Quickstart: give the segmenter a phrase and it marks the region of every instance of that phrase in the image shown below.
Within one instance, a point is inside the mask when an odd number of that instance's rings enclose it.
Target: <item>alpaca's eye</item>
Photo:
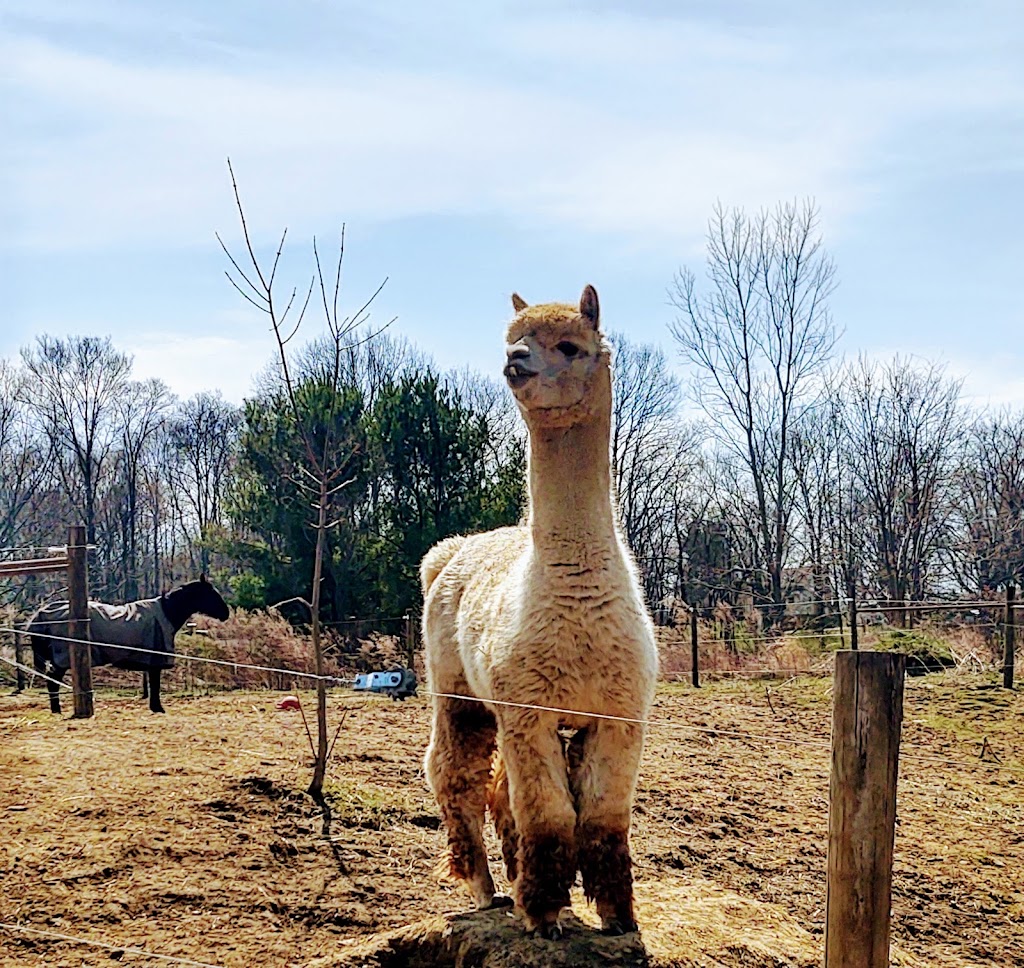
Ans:
[[[555,348],[567,357],[572,357],[578,354],[580,351],[579,347],[574,343],[567,341],[560,341]]]

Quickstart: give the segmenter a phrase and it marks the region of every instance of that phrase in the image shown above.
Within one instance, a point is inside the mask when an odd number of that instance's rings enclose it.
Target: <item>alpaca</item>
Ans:
[[[434,695],[432,736],[424,764],[448,834],[450,874],[466,882],[479,909],[507,905],[513,900],[495,894],[482,834],[486,809],[496,825],[516,907],[528,930],[548,938],[560,936],[559,917],[579,870],[587,898],[595,902],[605,933],[635,931],[629,837],[631,810],[644,737],[643,725],[654,695],[658,660],[652,624],[644,605],[634,563],[619,531],[611,489],[610,442],[612,395],[610,350],[601,333],[597,292],[587,285],[578,307],[566,304],[527,305],[517,294],[512,297],[515,314],[507,333],[505,376],[529,430],[529,510],[525,525],[441,541],[425,557],[421,566],[424,601],[423,630],[429,689]],[[530,704],[577,712],[550,712],[501,703]],[[564,749],[559,729],[577,731]],[[588,712],[634,720],[601,719]]]

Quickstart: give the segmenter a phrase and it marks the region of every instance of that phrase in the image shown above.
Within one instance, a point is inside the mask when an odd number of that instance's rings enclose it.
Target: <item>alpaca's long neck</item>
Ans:
[[[565,429],[531,429],[529,463],[530,513],[529,519],[535,551],[542,560],[578,559],[592,550],[596,552],[612,546],[617,539],[611,493],[611,466],[609,450],[610,415],[602,413],[590,421]]]

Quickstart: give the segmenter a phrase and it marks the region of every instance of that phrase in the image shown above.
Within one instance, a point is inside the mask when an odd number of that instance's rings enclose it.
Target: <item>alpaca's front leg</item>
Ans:
[[[492,754],[495,747],[496,724],[493,715],[478,702],[439,698],[435,700],[433,729],[425,764],[428,781],[437,799],[448,837],[450,875],[466,883],[478,909],[511,905],[508,896],[496,895],[483,838],[483,825]]]
[[[643,742],[643,727],[637,724],[603,720],[585,729],[577,762],[572,764],[570,782],[577,808],[576,843],[584,890],[588,899],[594,900],[605,932],[613,935],[636,930],[633,906],[633,886],[629,839],[631,811]]]
[[[550,717],[516,714],[502,717],[500,743],[501,753],[507,773],[510,802],[518,838],[516,901],[525,918],[527,929],[549,938],[560,936],[559,914],[570,902],[570,890],[576,875],[576,849],[574,835],[576,816],[570,792],[561,743],[557,733],[557,720]]]

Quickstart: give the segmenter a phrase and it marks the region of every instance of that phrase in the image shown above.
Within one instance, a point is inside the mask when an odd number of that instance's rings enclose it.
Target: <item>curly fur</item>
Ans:
[[[441,806],[456,874],[466,881],[478,906],[494,904],[494,888],[481,835],[487,807],[498,829],[517,904],[529,928],[547,933],[554,926],[579,868],[607,929],[632,929],[632,880],[628,841],[631,809],[644,736],[639,725],[576,715],[568,716],[498,705],[495,700],[646,719],[652,701],[657,665],[653,629],[642,600],[634,562],[620,534],[610,485],[611,353],[599,329],[597,294],[588,286],[578,308],[567,304],[528,306],[516,296],[516,315],[508,329],[506,376],[529,429],[529,513],[526,525],[442,541],[422,560],[421,575],[425,597],[423,627],[430,691],[478,697],[493,718],[495,729],[461,721],[454,701],[435,698],[432,736],[426,759],[427,776]],[[558,731],[561,726],[579,730],[565,752]],[[500,766],[491,773],[496,745]]]

